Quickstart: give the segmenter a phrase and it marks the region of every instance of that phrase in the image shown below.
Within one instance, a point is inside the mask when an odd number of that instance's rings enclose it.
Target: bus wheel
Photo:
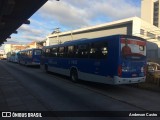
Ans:
[[[72,82],[78,82],[78,75],[77,70],[73,69],[70,74],[70,79],[71,77]]]
[[[26,62],[25,61],[25,66],[29,67],[28,66],[28,63]]]

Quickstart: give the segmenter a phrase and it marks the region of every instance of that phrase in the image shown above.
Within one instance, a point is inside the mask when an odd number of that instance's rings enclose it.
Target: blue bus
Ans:
[[[23,50],[18,52],[18,62],[19,64],[28,65],[40,65],[40,60],[42,52],[42,49],[32,48],[34,49],[29,49]]]
[[[146,74],[146,40],[139,37],[126,35],[112,35],[114,36],[109,36],[97,38],[89,39],[77,40],[66,42],[62,44],[47,46],[43,47],[42,51],[41,68],[47,72],[48,71],[54,72],[60,74],[65,75],[70,77],[72,81],[84,80],[89,81],[102,83],[109,84],[129,84],[134,83],[145,82]]]

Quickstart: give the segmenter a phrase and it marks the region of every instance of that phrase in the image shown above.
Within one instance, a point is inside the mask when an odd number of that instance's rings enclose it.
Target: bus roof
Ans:
[[[19,52],[23,51],[34,50],[42,50],[39,48],[30,48],[32,49],[27,49],[19,51]]]
[[[128,35],[117,34],[117,35],[108,36],[96,38],[84,38],[71,41],[67,41],[61,44],[52,45],[48,46],[44,46],[43,48],[59,47],[63,46],[66,45],[64,46],[77,44],[84,43],[93,42],[94,40],[94,42],[106,39],[107,38],[117,37],[126,38],[139,39],[137,40],[147,41],[144,39],[136,36]]]

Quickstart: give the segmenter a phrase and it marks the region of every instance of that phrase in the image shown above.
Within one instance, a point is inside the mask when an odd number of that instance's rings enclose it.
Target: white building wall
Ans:
[[[98,27],[95,29],[96,28],[92,29],[87,29],[86,27],[86,29],[79,32],[76,32],[79,30],[75,31],[77,30],[74,31],[64,32],[56,34],[57,33],[47,36],[46,46],[51,45],[52,45],[65,42],[66,41],[70,41],[79,39],[88,38],[88,39],[91,38],[101,37],[113,35],[120,34],[131,34],[131,32],[129,33],[128,30],[129,28],[127,27],[131,27],[131,21],[129,24],[128,22],[124,24],[119,24],[116,26],[117,25],[107,26]]]
[[[160,58],[160,48],[159,50],[160,46],[160,40],[158,38],[160,35],[160,28],[157,27],[148,23],[148,22],[141,20],[141,30],[142,28],[145,32],[144,31],[144,35],[140,35],[140,37],[142,37],[148,41],[153,43],[157,45],[158,46],[158,50],[156,46],[155,49],[157,52],[157,56],[154,56]],[[147,34],[147,32],[151,33],[155,35],[155,38],[149,37]],[[148,44],[148,49],[149,51],[150,47]]]
[[[154,6],[154,1],[156,0],[141,0],[141,18],[149,23],[153,25],[153,14],[154,8],[153,10]]]
[[[158,16],[159,20],[158,21],[158,26],[160,29],[160,0],[158,0],[159,2],[159,9],[158,14],[159,12]]]
[[[140,36],[140,31],[142,22],[140,18],[136,17],[134,18],[133,18],[132,31],[132,35],[136,36]]]
[[[4,50],[0,50],[0,54],[4,54]]]
[[[8,54],[6,53],[11,52],[12,48],[11,49],[11,44],[5,44],[4,47],[5,54]]]
[[[127,34],[127,27],[121,27],[119,28],[115,28],[103,30],[98,30],[93,32],[89,32],[76,34],[72,33],[68,35],[64,36],[59,35],[59,36],[56,35],[50,38],[49,39],[49,43],[47,40],[47,45],[52,45],[65,42],[66,41],[70,41],[79,39],[88,38],[88,39],[91,38],[102,37],[111,35],[120,34]]]

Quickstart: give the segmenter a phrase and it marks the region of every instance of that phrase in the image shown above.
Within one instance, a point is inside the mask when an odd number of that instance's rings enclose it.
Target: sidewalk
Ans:
[[[160,94],[160,86],[154,84],[148,83],[140,83],[138,86],[138,88],[144,89],[152,91],[159,92]]]
[[[1,66],[0,69],[0,111],[47,111],[47,107],[46,109],[45,106],[32,95],[17,81],[16,81],[14,77],[9,73]]]

